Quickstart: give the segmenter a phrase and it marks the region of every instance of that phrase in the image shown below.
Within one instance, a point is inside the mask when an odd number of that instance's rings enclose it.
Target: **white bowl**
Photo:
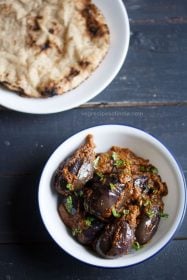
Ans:
[[[181,223],[185,213],[186,203],[186,192],[184,176],[175,159],[163,144],[150,135],[138,129],[126,126],[114,125],[105,125],[91,128],[81,131],[68,139],[58,147],[49,159],[43,171],[39,186],[39,205],[42,218],[45,225],[48,231],[52,237],[61,248],[74,257],[84,262],[101,267],[123,267],[135,264],[143,261],[152,256],[165,246],[171,239]],[[170,215],[167,219],[161,219],[158,230],[150,242],[144,246],[141,250],[137,251],[116,259],[103,259],[93,253],[93,254],[80,244],[73,239],[68,232],[66,227],[61,220],[57,211],[57,195],[52,189],[51,182],[54,172],[62,161],[75,151],[85,139],[86,135],[91,133],[94,137],[96,145],[96,152],[105,152],[114,145],[122,147],[128,147],[138,155],[144,158],[149,159],[151,163],[157,167],[162,178],[167,184],[168,188],[168,194],[164,199],[165,207],[164,211]]]
[[[108,86],[118,73],[124,62],[128,50],[130,33],[129,28],[129,23],[127,13],[122,0],[93,0],[94,3],[100,8],[104,15],[109,26],[111,39],[108,53],[102,62],[89,78],[76,88],[60,96],[56,96],[48,98],[31,98],[19,96],[20,95],[0,87],[0,104],[8,108],[21,112],[37,114],[44,114],[60,112],[76,107],[86,102],[96,96]]]

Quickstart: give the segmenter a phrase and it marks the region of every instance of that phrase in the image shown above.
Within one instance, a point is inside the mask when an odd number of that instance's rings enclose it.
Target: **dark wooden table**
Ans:
[[[4,108],[0,108],[0,280],[23,279],[43,279],[84,280],[147,279],[186,279],[187,275],[187,222],[185,218],[182,226],[175,235],[173,241],[157,255],[143,263],[125,269],[105,269],[89,266],[74,259],[62,251],[51,239],[45,229],[39,214],[37,197],[38,183],[42,169],[46,161],[56,147],[67,138],[77,132],[88,127],[103,124],[122,124],[131,125],[142,129],[152,134],[162,141],[175,155],[187,176],[187,130],[187,0],[126,0],[125,2],[130,19],[131,33],[131,42],[126,62],[115,80],[96,98],[78,108],[65,112],[49,115],[31,115],[14,112]]]

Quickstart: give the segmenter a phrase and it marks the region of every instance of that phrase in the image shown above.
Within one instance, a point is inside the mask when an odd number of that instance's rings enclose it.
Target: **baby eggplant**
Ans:
[[[83,207],[82,202],[75,194],[71,194],[71,196],[63,197],[59,205],[58,209],[60,216],[63,221],[65,225],[71,229],[72,233],[79,242],[85,245],[89,245],[95,238],[98,233],[104,226],[103,222],[94,217],[86,215],[86,214]]]
[[[91,179],[93,177],[94,167],[95,152],[94,151],[95,146],[93,142],[93,136],[89,134],[86,138],[86,142],[79,148],[75,151],[73,155],[68,158],[65,162],[60,165],[55,175],[54,182],[55,189],[56,189],[58,193],[65,195],[70,191],[74,191],[83,187],[87,181]]]
[[[140,217],[140,222],[137,227],[135,234],[137,242],[141,245],[142,245],[148,242],[152,238],[156,231],[157,231],[160,219],[159,210],[159,208],[157,207],[153,207],[149,212],[149,216],[145,211]]]
[[[101,256],[105,258],[116,258],[128,253],[128,252],[131,248],[132,244],[134,240],[134,234],[128,223],[123,219],[119,219],[114,222],[116,223],[108,224],[107,225],[95,243],[95,249],[97,253]]]
[[[146,176],[141,176],[137,178],[134,180],[134,185],[135,187],[140,189],[141,191],[142,192],[147,193],[149,192],[148,181],[148,177]]]
[[[66,196],[62,197],[61,196],[61,200],[58,206],[58,210],[59,214],[65,225],[72,229],[73,228],[77,227],[76,226],[79,222],[81,220],[84,218],[84,210],[82,206],[81,200],[74,194]]]
[[[87,245],[91,244],[98,234],[103,228],[104,227],[104,223],[101,221],[95,218],[93,218],[93,220],[90,217],[86,218],[85,217],[84,223],[80,224],[80,227],[77,231],[76,228],[72,231],[73,235],[75,235],[76,239],[82,244]]]
[[[89,183],[89,187],[86,187],[84,191],[84,207],[87,212],[95,216],[104,221],[108,219],[112,214],[112,210],[115,206],[124,190],[125,186],[124,184],[119,183],[119,181],[115,179],[114,178],[114,174],[113,176],[105,175],[105,179],[104,177],[103,180],[98,180],[98,178],[94,178],[91,183],[90,181]]]

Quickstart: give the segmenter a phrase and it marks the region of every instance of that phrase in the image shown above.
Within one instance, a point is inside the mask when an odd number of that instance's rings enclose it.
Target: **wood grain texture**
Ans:
[[[183,1],[168,0],[164,1],[144,0],[124,0],[126,6],[130,21],[131,36],[129,49],[125,63],[120,72],[108,88],[92,101],[99,101],[103,102],[112,101],[130,102],[134,101],[157,102],[163,102],[182,101],[187,100],[187,82],[185,78],[187,74],[187,55],[187,2]]]
[[[131,39],[127,58],[120,72],[107,89],[90,102],[99,101],[103,102],[110,101],[123,101],[130,102],[135,101],[143,102],[141,101],[163,102],[182,101],[187,100],[187,82],[185,78],[187,75],[187,35],[187,24],[183,25],[155,24],[156,25],[134,24],[131,27]]]
[[[183,1],[169,0],[164,1],[144,0],[132,0],[128,1],[124,1],[129,15],[130,20],[131,36],[129,49],[125,63],[119,73],[110,85],[101,93],[95,98],[89,102],[124,102],[128,103],[133,102],[181,102],[187,99],[187,66],[187,14],[187,2]]]
[[[186,215],[181,227],[175,235],[173,240],[157,255],[143,263],[135,266],[123,269],[105,269],[89,266],[74,259],[62,251],[53,241],[45,229],[40,217],[38,206],[38,184],[41,172],[47,160],[56,147],[69,137],[83,129],[93,126],[105,124],[125,124],[145,130],[163,142],[173,153],[181,165],[187,179],[187,73],[187,0],[124,0],[130,20],[131,36],[130,45],[126,61],[120,72],[110,85],[99,95],[89,102],[75,109],[63,113],[48,115],[33,115],[17,113],[0,107],[0,280],[36,280],[40,279],[87,280],[119,280],[123,279],[130,280],[138,279],[143,280],[175,280],[184,279],[187,274],[187,222]]]
[[[12,280],[16,279],[23,280],[32,280],[51,279],[55,280],[59,279],[68,280],[104,280],[102,279],[111,280],[122,280],[120,279],[133,280],[137,279],[150,280],[160,279],[162,280],[169,279],[176,280],[183,279],[187,273],[187,241],[174,241],[169,244],[158,254],[145,262],[136,265],[132,267],[116,269],[108,269],[93,267],[85,264],[74,259],[65,253],[53,243],[16,245],[0,245],[0,280]]]
[[[187,14],[187,2],[184,0],[178,0],[180,1],[172,0],[163,0],[165,1],[159,0],[156,1],[152,0],[123,0],[124,4],[126,5],[129,17],[131,19],[134,21],[138,21],[141,20],[146,22],[148,21],[153,22],[165,19],[166,22],[169,18],[170,19],[170,23],[175,22],[175,19],[184,19],[184,23],[186,22]],[[180,22],[183,23],[183,21]]]
[[[47,158],[60,143],[75,133],[86,128],[97,125],[114,123],[130,125],[140,128],[152,134],[157,137],[167,145],[174,152],[181,163],[183,168],[187,171],[187,161],[185,153],[185,149],[187,140],[187,106],[177,106],[151,107],[137,107],[125,108],[121,107],[113,108],[80,108],[57,114],[49,115],[31,115],[5,111],[0,112],[0,150],[2,151],[0,165],[0,174],[21,174],[30,173],[30,165],[34,165],[35,170],[40,170]]]

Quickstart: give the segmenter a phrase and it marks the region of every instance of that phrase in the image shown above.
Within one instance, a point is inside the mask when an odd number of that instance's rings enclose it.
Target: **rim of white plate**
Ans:
[[[92,74],[89,78],[76,88],[60,96],[56,96],[48,98],[39,98],[39,99],[20,96],[19,95],[4,88],[0,88],[0,104],[5,107],[18,111],[26,113],[39,114],[47,114],[65,111],[76,107],[84,103],[93,98],[104,90],[112,81],[118,73],[122,66],[125,60],[129,46],[130,30],[128,17],[126,9],[122,0],[94,0],[93,2],[100,8],[104,15],[109,26],[111,34],[111,42],[108,53],[97,69]]]

